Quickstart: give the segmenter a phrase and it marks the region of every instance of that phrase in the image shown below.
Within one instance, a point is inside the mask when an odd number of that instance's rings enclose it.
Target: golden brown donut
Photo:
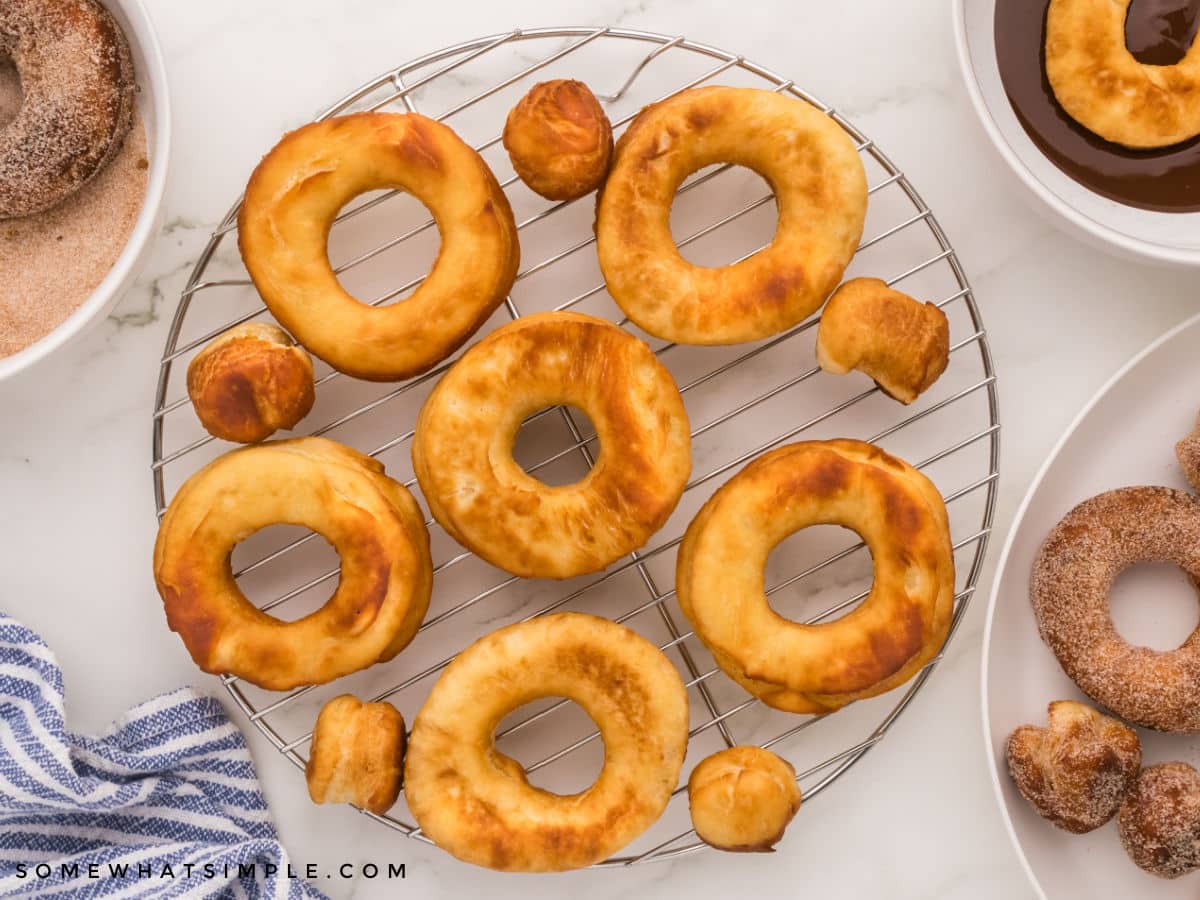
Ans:
[[[758,457],[720,488],[706,503],[687,529],[677,557],[676,586],[681,607],[722,670],[771,707],[798,713],[827,713],[853,701],[886,692],[910,679],[936,655],[947,637],[953,609],[955,574],[947,514],[939,492],[925,476],[905,462],[866,442],[847,440],[794,443]],[[807,626],[784,618],[771,609],[764,591],[764,569],[771,549],[792,533],[813,524],[837,524],[857,532],[866,543],[874,563],[874,582],[863,604],[836,621]]]
[[[1194,733],[1200,731],[1200,627],[1176,649],[1164,652],[1130,644],[1115,630],[1108,595],[1119,573],[1133,564],[1149,561],[1173,562],[1195,579],[1200,579],[1200,499],[1191,494],[1163,487],[1127,487],[1100,494],[1076,506],[1051,530],[1035,559],[1030,581],[1030,595],[1041,636],[1057,657],[1066,674],[1088,695],[1130,722],[1167,732]]]
[[[20,77],[23,100],[15,118],[0,127],[0,219],[23,216],[49,209],[69,196],[100,171],[115,157],[132,125],[135,108],[136,81],[127,38],[111,14],[96,0],[5,0],[0,5],[0,56],[12,60]]]
[[[856,368],[873,379],[886,394],[905,404],[911,404],[941,376],[949,362],[949,326],[946,314],[933,303],[922,303],[874,278],[855,278],[841,285],[826,304],[819,323],[816,350],[818,361],[824,371],[842,375]]]
[[[801,793],[794,768],[774,753],[756,746],[735,746],[706,757],[693,769],[688,782],[689,805],[692,822],[698,836],[709,845],[722,850],[740,852],[771,852],[801,805]]]
[[[1104,715],[1084,704],[1071,701],[1056,701],[1049,704],[1047,729],[1023,724],[1011,734],[1006,746],[1006,756],[1010,774],[1019,792],[1039,814],[1060,828],[1078,834],[1090,832],[1104,825],[1118,812],[1141,768],[1141,747],[1136,732],[1117,720]]]
[[[596,231],[600,263],[610,294],[631,320],[653,336],[687,344],[730,344],[759,339],[788,329],[815,311],[838,283],[861,238],[867,203],[866,171],[851,139],[831,118],[804,101],[765,90],[714,86],[685,91],[644,109],[617,142],[611,171],[598,200]],[[682,258],[670,231],[670,212],[676,190],[687,175],[713,163],[733,163],[753,169],[767,181],[776,195],[778,222],[774,240],[766,249],[740,262],[717,268],[695,265]]]
[[[310,797],[314,803],[351,803],[365,810],[382,815],[396,802],[401,788],[406,739],[404,718],[395,707],[385,702],[363,703],[351,694],[345,694],[328,701],[321,709],[314,728],[311,748],[305,771]]]
[[[1045,65],[1048,80],[1060,105],[1074,120],[1107,141],[1138,149],[1170,146],[1200,134],[1200,41],[1193,45],[1182,61],[1169,67],[1139,63],[1126,46],[1125,24],[1131,0],[1050,0],[1046,22]]]
[[[287,690],[301,685],[323,683],[393,657],[414,637],[429,604],[432,577],[428,535],[420,509],[406,488],[384,475],[382,463],[325,438],[308,437],[258,444],[228,452],[192,475],[177,492],[160,524],[154,555],[154,575],[171,630],[178,632],[195,662],[207,673],[232,674],[266,689]],[[308,527],[326,539],[339,553],[341,569],[337,590],[323,608],[288,623],[256,609],[237,586],[229,562],[234,546],[262,528],[281,523]]]
[[[213,340],[194,357],[187,369],[188,393],[201,424],[214,437],[240,443],[252,443],[264,440],[280,429],[291,429],[309,413],[315,400],[313,365],[308,353],[295,344],[283,330],[270,323],[250,322],[236,326]]]
[[[607,173],[611,160],[613,142],[611,125],[600,103],[584,83],[573,80],[554,80],[535,84],[509,113],[503,133],[503,142],[517,175],[532,190],[549,200],[572,200],[583,196],[599,187]]]
[[[340,371],[371,381],[399,380],[423,372],[449,356],[475,332],[504,299],[512,285],[519,263],[518,236],[509,203],[486,162],[448,127],[416,113],[359,113],[312,123],[288,134],[261,161],[250,179],[239,215],[239,246],[246,268],[271,312],[308,350]],[[327,238],[336,215],[353,197],[380,188],[398,188],[413,195],[430,209],[439,229],[442,244],[430,274],[411,296],[393,305],[371,307],[343,290],[327,257]]]
[[[1176,443],[1175,448],[1176,456],[1180,466],[1187,480],[1195,490],[1200,491],[1200,420],[1190,434]]]
[[[686,750],[689,720],[687,692],[674,666],[658,648],[626,627],[598,617],[577,613],[559,613],[508,626],[481,638],[457,656],[440,677],[414,721],[405,766],[405,787],[407,802],[422,831],[439,846],[465,862],[505,871],[546,872],[580,868],[602,861],[635,839],[662,814],[675,788]],[[595,783],[579,793],[564,797],[529,785],[521,764],[495,749],[493,735],[501,720],[519,706],[550,696],[568,698],[581,706],[598,726],[604,746],[604,765]]]
[[[1182,762],[1170,762],[1145,768],[1135,782],[1118,816],[1118,832],[1122,843],[1131,860],[1146,872],[1167,879],[1177,878],[1200,868],[1200,775],[1192,766]]]
[[[524,317],[493,332],[466,353],[439,382],[420,410],[412,447],[414,470],[434,517],[453,538],[490,563],[523,577],[567,578],[599,570],[643,545],[666,521],[679,500],[691,469],[688,416],[673,379],[645,343],[605,320],[562,311]],[[524,471],[513,459],[512,450],[520,425],[530,414],[560,404],[571,404],[588,414],[599,438],[599,454],[591,471],[575,484],[552,488]]]

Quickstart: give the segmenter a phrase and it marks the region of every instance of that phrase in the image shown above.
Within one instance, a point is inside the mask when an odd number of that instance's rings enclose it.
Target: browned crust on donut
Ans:
[[[322,683],[393,657],[415,637],[428,605],[433,580],[428,535],[420,508],[404,487],[386,476],[379,462],[325,438],[309,437],[253,445],[222,455],[189,478],[174,496],[162,520],[154,548],[154,576],[170,628],[178,633],[196,664],[205,672],[233,675],[272,691]],[[319,609],[290,623],[276,619],[251,604],[235,581],[229,561],[232,548],[252,532],[277,523],[305,525],[330,540],[341,557],[340,579],[332,597]]]
[[[1007,742],[1006,757],[1010,774],[1019,792],[1039,814],[1060,828],[1078,834],[1089,832],[1107,823],[1118,811],[1140,770],[1141,748],[1136,732],[1115,719],[1103,715],[1084,704],[1071,701],[1055,701],[1048,706],[1048,728],[1024,725],[1014,731]]]
[[[315,400],[312,358],[280,329],[265,323],[246,323],[230,330],[204,347],[187,367],[188,393],[199,419],[209,433],[218,438],[239,443],[251,443],[264,440],[280,429],[291,429],[310,412]]]
[[[238,219],[238,246],[249,275],[273,316],[310,352],[339,371],[364,380],[393,382],[426,372],[459,349],[498,308],[512,287],[520,262],[519,238],[508,199],[485,160],[448,126],[416,113],[359,112],[310,123],[284,135],[259,163],[250,177]],[[398,188],[415,196],[431,210],[443,239],[430,273],[404,302],[373,306],[344,291],[327,255],[327,233],[342,206],[355,197],[377,188]],[[324,228],[309,228],[316,219]]]
[[[21,77],[24,102],[16,117],[0,129],[0,219],[29,215],[55,206],[97,174],[115,157],[132,125],[135,105],[136,84],[132,59],[126,36],[110,13],[94,0],[8,0],[0,6],[0,54],[11,57]]]
[[[768,705],[796,713],[824,713],[895,688],[909,679],[936,655],[947,635],[953,611],[954,562],[944,501],[930,481],[908,464],[867,443],[845,439],[794,443],[758,457],[716,492],[688,527],[677,557],[676,586],[681,608],[724,672]],[[791,621],[772,611],[763,592],[762,570],[769,549],[789,534],[816,523],[837,523],[860,532],[870,547],[875,564],[874,584],[862,606],[840,619],[814,626]],[[747,529],[746,522],[759,522],[759,529]]]
[[[610,165],[613,149],[612,129],[609,120],[597,99],[584,83],[572,80],[555,80],[535,84],[509,113],[503,133],[503,142],[517,175],[529,188],[547,199],[559,201],[576,199],[594,190],[602,183]]]
[[[1132,861],[1146,872],[1167,879],[1174,879],[1200,868],[1200,775],[1192,766],[1182,762],[1170,762],[1149,767],[1141,771],[1118,815],[1118,832],[1123,846]]]
[[[405,723],[402,714],[387,702],[364,703],[348,693],[332,699],[322,707],[314,727],[311,749],[305,770],[310,797],[314,803],[352,803],[365,810],[382,815],[396,802],[401,788],[406,741]]]
[[[882,279],[856,278],[841,285],[826,304],[819,323],[817,342],[817,356],[822,368],[835,374],[844,374],[852,369],[861,371],[873,379],[886,394],[905,404],[911,404],[939,378],[948,365],[950,344],[948,320],[944,312],[933,303],[924,303],[891,288]]]
[[[1126,487],[1096,495],[1073,508],[1049,533],[1034,562],[1030,583],[1030,595],[1041,635],[1066,672],[1087,695],[1133,723],[1164,731],[1192,733],[1200,730],[1200,631],[1189,636],[1178,649],[1164,652],[1131,645],[1115,631],[1107,596],[1119,572],[1140,561],[1174,562],[1195,579],[1200,578],[1200,498],[1166,487]]]

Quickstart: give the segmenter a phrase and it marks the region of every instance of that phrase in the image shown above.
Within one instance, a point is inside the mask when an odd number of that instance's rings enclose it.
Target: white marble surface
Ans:
[[[144,275],[108,320],[63,353],[0,388],[0,605],[44,634],[65,667],[69,719],[77,729],[97,729],[138,699],[188,682],[216,691],[215,681],[196,672],[179,642],[165,631],[148,563],[154,532],[149,436],[155,373],[171,312],[195,256],[264,147],[335,97],[396,62],[465,38],[522,25],[613,23],[679,34],[734,49],[799,81],[852,117],[904,168],[945,225],[974,284],[996,356],[1004,426],[1001,496],[990,562],[1033,473],[1074,412],[1131,354],[1196,310],[1194,285],[1188,274],[1118,261],[1063,236],[1032,211],[974,122],[954,61],[949,4],[945,0],[704,4],[682,0],[516,0],[419,5],[360,0],[343,2],[211,0],[188,4],[150,0],[172,79],[176,137],[165,228]],[[745,857],[700,853],[670,864],[541,878],[502,876],[458,864],[440,851],[401,839],[350,810],[311,807],[299,776],[251,728],[247,731],[274,814],[293,859],[327,868],[344,861],[405,862],[405,883],[327,880],[320,885],[336,897],[408,894],[422,897],[497,896],[804,896],[926,898],[1017,898],[1031,896],[992,800],[979,724],[978,663],[986,591],[980,592],[941,669],[883,745],[794,823],[779,854]]]

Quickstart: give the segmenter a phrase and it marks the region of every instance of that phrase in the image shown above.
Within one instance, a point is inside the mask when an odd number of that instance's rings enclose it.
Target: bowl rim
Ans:
[[[1126,253],[1132,253],[1152,261],[1189,266],[1200,266],[1200,251],[1170,247],[1125,234],[1080,212],[1047,187],[1027,166],[1000,130],[983,95],[974,66],[967,34],[965,8],[967,0],[950,0],[957,58],[971,104],[991,143],[1021,182],[1053,212],[1092,238]]]
[[[151,138],[153,150],[143,204],[133,229],[113,267],[80,305],[54,329],[25,348],[0,360],[0,381],[24,371],[74,339],[114,304],[136,275],[145,251],[157,233],[165,192],[171,141],[170,101],[165,61],[154,25],[142,0],[103,0],[118,8],[129,25],[127,37],[141,54],[145,71],[140,73],[139,82],[150,89],[153,124]]]
[[[992,635],[1001,582],[1012,550],[1028,510],[1050,469],[1067,443],[1101,400],[1131,371],[1160,348],[1188,330],[1200,326],[1200,314],[1196,314],[1168,330],[1132,356],[1111,375],[1077,413],[1066,427],[1036,472],[1015,513],[997,562],[988,599],[980,658],[980,698],[981,722],[985,753],[995,801],[1011,843],[1030,883],[1041,900],[1050,900],[1028,860],[1006,804],[999,766],[996,759],[990,717],[989,688],[989,665],[992,654]]]

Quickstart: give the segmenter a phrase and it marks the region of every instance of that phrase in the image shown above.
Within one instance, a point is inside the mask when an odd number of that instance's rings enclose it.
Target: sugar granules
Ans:
[[[0,358],[16,353],[40,339],[66,320],[89,296],[115,264],[133,229],[144,201],[148,176],[146,134],[137,114],[123,146],[111,163],[78,191],[56,207],[37,215],[0,221]],[[4,120],[4,86],[0,84],[0,129]]]

